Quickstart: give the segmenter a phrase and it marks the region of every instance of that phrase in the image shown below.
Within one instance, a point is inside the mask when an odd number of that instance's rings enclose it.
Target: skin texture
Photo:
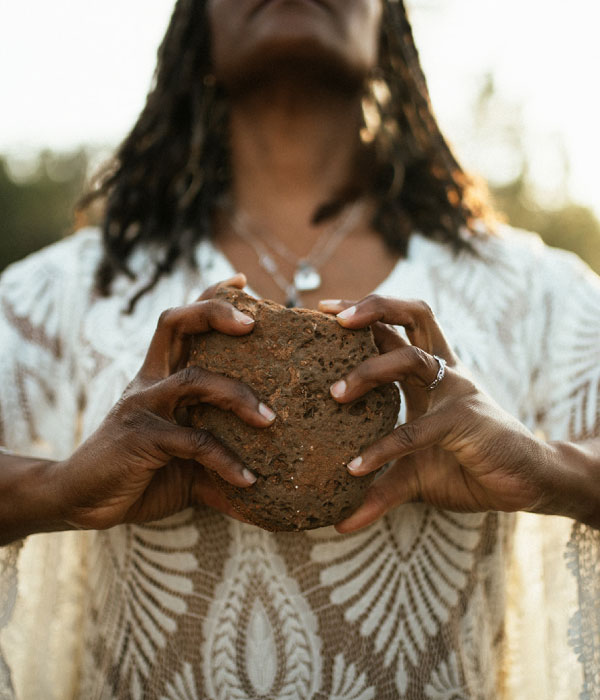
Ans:
[[[184,369],[189,335],[214,329],[232,335],[242,335],[251,332],[254,321],[225,302],[211,298],[217,290],[213,287],[207,290],[196,303],[165,311],[161,316],[142,367],[96,432],[68,459],[62,462],[44,462],[3,455],[0,478],[0,544],[34,532],[69,528],[102,529],[126,522],[145,522],[165,517],[192,505],[208,505],[240,519],[206,474],[206,469],[213,469],[235,486],[248,487],[255,481],[254,476],[206,431],[180,426],[177,420],[178,413],[188,405],[206,402],[232,411],[250,425],[260,428],[270,425],[276,416],[258,401],[246,385],[197,368]],[[244,275],[237,275],[224,283],[242,288],[246,281]],[[22,498],[9,498],[17,492]]]
[[[356,303],[338,300],[323,300],[320,310],[337,314],[338,323],[350,329],[373,324],[381,355],[366,361],[331,387],[331,395],[341,403],[354,400],[374,386],[396,380],[400,381],[407,403],[407,421],[352,461],[347,467],[358,479],[391,462],[391,466],[373,484],[362,507],[336,527],[341,532],[350,532],[370,524],[391,508],[410,501],[426,502],[440,508],[462,512],[527,510],[532,512],[574,515],[596,527],[600,524],[599,494],[593,478],[598,466],[598,440],[588,443],[586,456],[581,449],[578,460],[572,449],[569,479],[563,461],[566,444],[550,444],[537,439],[518,421],[502,409],[476,385],[449,346],[431,309],[422,301],[406,301],[372,295]],[[437,376],[439,366],[434,354],[447,360],[446,373],[440,384],[430,392],[425,389]],[[407,333],[409,343],[395,331],[394,326],[403,326]]]
[[[230,86],[231,122],[232,201],[262,230],[281,239],[298,257],[306,256],[325,229],[312,223],[314,211],[354,180],[361,118],[361,92],[351,86],[374,65],[380,10],[379,0],[287,0],[210,0],[209,9],[214,37],[214,59],[217,76]],[[420,500],[457,511],[521,510],[566,515],[600,528],[600,441],[547,444],[535,438],[480,390],[453,355],[431,311],[421,303],[370,297],[358,302],[322,302],[320,309],[334,314],[355,306],[355,313],[337,319],[352,329],[373,324],[382,355],[358,367],[332,392],[337,401],[350,401],[378,383],[400,380],[408,401],[408,422],[363,454],[356,479],[392,460],[394,465],[375,481],[363,507],[337,527],[343,533],[363,527],[401,503]],[[164,312],[141,370],[96,432],[65,462],[51,462],[0,454],[0,544],[36,532],[74,528],[106,528],[121,523],[154,520],[192,505],[213,507],[236,518],[231,508],[206,478],[206,469],[213,469],[233,484],[251,486],[241,464],[207,433],[181,426],[181,413],[189,403],[204,402],[227,408],[258,429],[270,424],[272,417],[245,386],[202,372],[184,370],[188,335],[212,328],[234,336],[249,333],[252,325],[234,318],[232,307],[209,300],[215,290],[208,290],[198,303]],[[388,275],[396,262],[370,224],[371,203],[367,201],[363,216],[334,257],[322,267],[322,288],[304,295],[304,305],[315,308],[320,298],[362,299]],[[255,252],[236,236],[223,212],[214,212],[214,240],[236,268],[245,270],[250,286],[262,296],[283,302],[281,291],[258,264]],[[432,352],[448,360],[447,376],[433,392],[423,390],[438,374]],[[265,79],[240,88],[248,74],[271,64],[276,55],[279,68],[265,73]],[[293,266],[281,261],[280,271],[291,280]],[[408,332],[408,345],[392,328],[402,325]],[[247,280],[243,274],[227,282],[242,287]]]

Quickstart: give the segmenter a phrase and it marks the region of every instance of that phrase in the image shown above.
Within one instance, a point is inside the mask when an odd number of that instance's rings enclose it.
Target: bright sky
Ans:
[[[553,189],[562,170],[557,144],[562,140],[571,160],[570,195],[600,211],[600,187],[597,169],[600,158],[600,102],[597,73],[600,68],[600,43],[596,37],[600,22],[599,0],[458,0],[411,0],[413,24],[438,117],[464,163],[491,178],[501,179],[511,168],[492,133],[473,139],[471,108],[483,75],[492,71],[502,98],[495,115],[503,126],[515,121],[519,105],[539,187]],[[116,144],[124,136],[142,107],[151,78],[157,47],[171,12],[174,0],[103,0],[97,3],[68,0],[0,0],[0,79],[2,106],[0,113],[0,151],[23,157],[40,147],[70,149],[82,144]]]

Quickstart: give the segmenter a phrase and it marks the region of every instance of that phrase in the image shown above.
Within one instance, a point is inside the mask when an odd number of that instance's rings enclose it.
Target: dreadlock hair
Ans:
[[[210,234],[211,214],[217,201],[229,189],[228,112],[225,94],[212,75],[209,23],[206,12],[206,0],[177,0],[167,32],[158,50],[158,60],[151,91],[141,115],[96,186],[79,203],[83,208],[99,197],[105,199],[105,217],[103,227],[104,254],[96,273],[96,288],[101,295],[109,295],[112,281],[119,272],[134,278],[127,261],[136,247],[153,242],[160,244],[162,255],[149,282],[130,300],[129,309],[184,257],[193,265],[196,242]],[[462,170],[441,133],[434,116],[410,26],[402,0],[383,0],[379,63],[376,72],[367,82],[363,104],[366,125],[361,134],[374,156],[374,170],[365,188],[378,202],[373,224],[391,249],[405,254],[411,231],[418,230],[424,235],[450,244],[457,250],[469,247],[475,219],[487,218],[485,198],[478,194],[474,181]],[[328,216],[340,206],[325,207]]]

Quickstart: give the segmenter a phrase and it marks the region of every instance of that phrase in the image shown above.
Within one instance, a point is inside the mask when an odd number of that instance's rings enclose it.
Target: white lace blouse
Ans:
[[[285,699],[380,700],[387,698],[553,698],[600,698],[600,534],[561,518],[494,513],[455,514],[419,504],[402,505],[362,532],[341,536],[332,528],[300,533],[270,533],[200,507],[148,525],[117,527],[105,532],[38,535],[0,550],[0,698],[115,698],[187,700]],[[455,255],[445,247],[414,234],[408,253],[376,291],[399,298],[423,298],[432,306],[457,353],[500,405],[551,440],[600,435],[600,280],[571,254],[546,248],[537,237],[505,228],[496,236],[478,244],[480,256]],[[98,425],[139,367],[162,309],[192,301],[205,287],[233,273],[227,260],[207,241],[197,247],[198,270],[182,265],[140,300],[133,315],[122,314],[126,301],[151,273],[154,250],[139,251],[132,263],[140,275],[136,283],[120,278],[111,297],[100,298],[93,293],[93,275],[102,250],[98,230],[86,229],[8,268],[0,279],[0,443],[24,454],[63,458]]]

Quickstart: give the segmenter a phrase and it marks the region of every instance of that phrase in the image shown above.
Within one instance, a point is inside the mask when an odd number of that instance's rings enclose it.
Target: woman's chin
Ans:
[[[232,96],[240,95],[270,86],[277,85],[281,86],[288,85],[297,89],[323,87],[336,92],[353,93],[362,88],[367,72],[333,46],[326,45],[313,35],[303,35],[297,28],[285,34],[281,31],[278,36],[264,41],[248,50],[244,55],[238,55],[238,60],[223,67],[217,76]]]

